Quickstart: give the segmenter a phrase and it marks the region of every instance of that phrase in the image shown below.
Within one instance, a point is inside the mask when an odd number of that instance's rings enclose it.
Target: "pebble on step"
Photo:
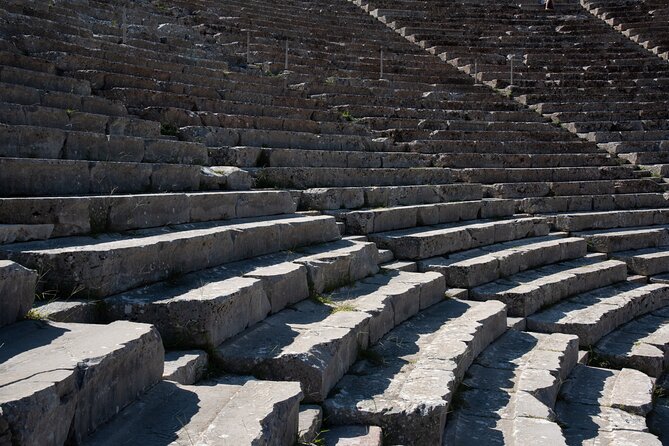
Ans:
[[[286,382],[259,381],[245,377],[232,377],[204,382],[199,385],[189,386],[163,380],[135,402],[123,410],[109,423],[97,431],[84,445],[89,446],[114,446],[122,444],[188,444],[234,446],[256,444],[279,446],[293,444],[297,437],[299,405],[302,395],[298,383]]]
[[[506,314],[504,305],[498,302],[478,303],[449,299],[410,319],[392,330],[382,338],[376,346],[362,352],[359,360],[337,385],[324,404],[325,418],[329,425],[370,424],[381,426],[384,432],[384,442],[391,444],[440,444],[447,412],[455,388],[474,358],[491,342],[506,330]]]
[[[0,411],[14,444],[65,444],[69,438],[77,443],[160,380],[163,372],[164,349],[158,332],[149,325],[121,321],[106,325],[67,324],[38,321],[24,321],[0,329]],[[0,431],[0,439],[6,433]]]

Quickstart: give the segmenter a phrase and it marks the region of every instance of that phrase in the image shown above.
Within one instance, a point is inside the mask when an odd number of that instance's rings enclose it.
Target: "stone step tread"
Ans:
[[[660,224],[669,224],[669,209],[631,209],[629,210],[621,210],[594,212],[583,212],[555,214],[546,216],[550,222],[552,227],[564,231],[581,231],[595,229],[607,229],[631,227],[655,225]]]
[[[587,252],[586,242],[580,237],[570,237],[565,233],[553,233],[546,236],[528,238],[496,244],[457,253],[442,257],[436,257],[418,261],[419,271],[437,271],[444,275],[449,286],[467,288],[477,286],[504,277],[510,276],[519,272],[548,264],[585,256]]]
[[[251,373],[263,379],[296,380],[302,383],[306,401],[322,401],[330,390],[344,374],[360,352],[376,342],[393,327],[425,308],[444,299],[445,285],[442,277],[435,273],[423,274],[399,272],[376,275],[312,300],[303,301],[268,318],[222,344],[214,352],[215,361],[225,369],[234,373]]]
[[[3,415],[2,437],[21,444],[65,444],[68,439],[78,442],[115,415],[117,411],[127,405],[160,380],[163,370],[164,350],[158,332],[149,325],[126,322],[117,322],[107,325],[66,324],[40,321],[23,321],[0,329],[0,403]]]
[[[108,135],[104,129],[99,132],[70,129],[50,128],[46,124],[34,125],[10,125],[0,122],[0,134],[3,138],[0,144],[0,155],[9,158],[23,158],[75,160],[109,162],[208,165],[208,152],[205,146],[196,142],[167,139],[138,127],[148,121],[138,120],[137,124],[131,122]],[[123,133],[127,127],[130,132],[134,125],[140,136],[127,135]]]
[[[659,284],[646,284],[627,281],[581,294],[558,303],[547,309],[529,316],[526,321],[528,330],[543,332],[554,332],[574,334],[578,336],[582,347],[592,346],[607,334],[636,317],[669,305],[669,285]]]
[[[445,433],[445,444],[464,445],[472,441],[479,441],[483,444],[502,444],[501,439],[508,444],[519,444],[531,434],[537,437],[533,444],[559,445],[565,443],[560,427],[556,424],[553,410],[560,386],[577,363],[578,355],[578,341],[574,336],[559,334],[540,334],[509,330],[481,353],[468,371],[456,399],[457,403],[447,422]]]
[[[647,432],[646,416],[652,407],[653,380],[641,372],[631,369],[613,370],[591,367],[578,364],[560,389],[560,400],[556,405],[556,413],[568,444],[580,442],[585,438],[601,444],[649,445],[659,446],[660,442],[655,436]]]
[[[513,316],[527,316],[547,305],[553,304],[567,297],[625,280],[627,276],[627,269],[624,263],[616,260],[607,260],[602,254],[590,254],[584,257],[517,273],[515,275],[486,284],[471,289],[469,297],[476,300],[500,299],[509,306],[509,314]]]
[[[382,426],[387,441],[393,444],[440,444],[446,415],[455,389],[476,356],[491,342],[506,330],[506,316],[504,306],[498,302],[478,303],[450,299],[423,312],[392,330],[377,345],[361,355],[361,359],[339,383],[324,404],[325,417],[331,424],[372,424]]]
[[[669,271],[669,247],[665,246],[646,248],[617,252],[612,254],[612,258],[626,262],[629,270],[634,273],[646,276],[658,275]]]
[[[90,446],[97,446],[145,443],[150,444],[155,443],[157,438],[163,438],[178,444],[213,444],[231,446],[246,444],[292,444],[297,437],[299,404],[302,394],[298,383],[286,382],[260,381],[244,377],[233,377],[204,382],[200,385],[185,385],[163,380],[135,402],[123,410],[109,423],[99,430],[84,444]]]
[[[657,310],[637,318],[621,326],[604,337],[595,345],[593,351],[599,359],[605,361],[608,365],[616,368],[620,367],[636,369],[654,377],[659,377],[669,364],[668,354],[669,348],[669,304]]]
[[[105,319],[126,319],[153,324],[160,332],[164,343],[169,346],[214,348],[227,339],[263,320],[271,313],[276,313],[293,304],[371,275],[378,273],[378,253],[373,243],[340,240],[321,245],[309,246],[296,252],[281,252],[196,272],[104,299],[101,303]]]
[[[544,219],[539,217],[521,217],[495,220],[477,220],[473,222],[466,221],[461,223],[445,224],[378,233],[370,235],[370,240],[375,242],[380,248],[392,250],[397,258],[414,260],[423,259],[507,241],[533,236],[547,235],[549,231]]]
[[[165,358],[164,369],[162,379],[184,385],[191,385],[196,383],[204,377],[207,371],[209,364],[209,360],[208,353],[203,350],[196,350],[176,351],[170,351],[165,353]]]
[[[0,260],[0,328],[13,323],[24,318],[33,306],[35,298],[35,289],[38,279],[38,273],[24,267],[17,263],[6,260]]]
[[[226,263],[280,251],[339,239],[340,235],[334,219],[328,216],[305,216],[298,214],[190,224],[153,229],[145,229],[123,234],[104,234],[93,237],[82,236],[57,238],[44,241],[20,243],[0,246],[0,256],[38,270],[42,275],[42,287],[57,291],[58,295],[69,295],[73,291],[94,297],[102,297],[161,280],[179,273],[185,273]]]
[[[574,236],[582,237],[587,240],[589,250],[593,251],[610,253],[612,252],[643,248],[662,246],[669,244],[669,225],[657,225],[652,226],[621,228],[617,228],[605,230],[593,230],[573,233]]]
[[[515,206],[515,200],[495,199],[483,199],[474,201],[464,201],[424,204],[367,209],[335,211],[333,214],[346,223],[347,232],[355,234],[364,234],[431,225],[481,218],[486,219],[492,218],[507,217],[514,214]]]
[[[37,229],[46,226],[45,238],[87,234],[93,232],[117,232],[170,225],[294,213],[297,209],[289,191],[257,191],[231,191],[148,194],[126,194],[81,196],[0,198],[0,220],[8,224],[35,225]]]
[[[351,425],[349,426],[344,426],[332,427],[328,429],[321,438],[324,440],[324,444],[330,446],[382,446],[384,435],[381,428],[377,426],[371,426]]]

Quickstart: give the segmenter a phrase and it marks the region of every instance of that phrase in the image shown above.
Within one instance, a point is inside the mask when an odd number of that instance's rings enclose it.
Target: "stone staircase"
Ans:
[[[109,3],[95,0],[8,0],[0,6],[0,260],[0,444],[264,444],[409,445],[579,443],[657,444],[666,437],[666,397],[651,398],[654,384],[662,390],[667,348],[669,211],[661,166],[649,173],[633,165],[662,165],[666,129],[664,61],[648,56],[570,1],[548,14],[540,6],[387,0],[369,2],[176,0]],[[522,43],[530,50],[511,87],[504,84],[505,64],[499,53]],[[594,34],[602,38],[591,53],[573,50]],[[561,66],[545,78],[542,66]],[[597,100],[582,102],[585,91]]]

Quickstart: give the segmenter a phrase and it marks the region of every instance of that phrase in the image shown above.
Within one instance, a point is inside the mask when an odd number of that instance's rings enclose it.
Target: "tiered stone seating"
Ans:
[[[7,0],[0,9],[0,259],[0,444],[85,444],[164,443],[289,445],[299,441],[332,444],[409,444],[528,443],[539,437],[548,444],[575,444],[581,439],[647,444],[658,440],[645,429],[653,381],[665,369],[667,300],[664,255],[669,214],[663,180],[629,165],[661,162],[636,147],[663,149],[665,68],[659,60],[648,61],[632,44],[615,49],[620,37],[570,2],[551,15],[559,29],[540,23],[545,12],[533,6],[485,5],[501,15],[494,24],[478,4],[389,0],[374,2],[180,0],[114,4],[93,0]],[[498,52],[522,43],[533,47],[507,98],[468,77],[475,53],[479,81],[505,88]],[[544,44],[581,43],[587,29],[602,37],[592,54],[545,50]],[[526,106],[537,103],[540,84],[551,93],[536,110],[564,114],[565,130]],[[549,88],[541,66],[561,66],[559,88]],[[551,35],[535,45],[523,40],[532,29]],[[580,106],[586,90],[605,99]],[[649,420],[661,420],[664,404],[659,400]],[[620,140],[636,154],[619,158]],[[629,419],[630,429],[620,431],[619,418]],[[470,24],[476,35],[453,26]]]
[[[582,1],[581,4],[594,15],[605,21],[609,25],[646,49],[664,59],[669,61],[669,28],[666,21],[669,17],[669,10],[666,3],[661,1],[652,1],[634,2],[613,0],[611,1]]]
[[[545,11],[537,2],[466,2],[450,1],[434,2],[391,0],[356,0],[357,4],[410,41],[473,76],[536,110],[568,130],[612,153],[618,154],[636,164],[646,166],[655,175],[666,176],[666,91],[668,67],[665,62],[639,48],[621,35],[609,31],[603,23],[590,15],[574,0],[562,1],[553,11]],[[511,84],[511,67],[510,58],[514,58],[513,86]],[[646,4],[629,8],[653,8]],[[587,101],[582,99],[586,91]],[[666,35],[663,29],[659,34]]]

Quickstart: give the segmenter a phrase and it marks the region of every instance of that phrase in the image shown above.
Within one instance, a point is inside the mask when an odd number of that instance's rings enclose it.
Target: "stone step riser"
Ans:
[[[0,328],[13,323],[25,317],[28,312],[32,308],[35,297],[35,289],[38,277],[36,272],[27,269],[18,264],[8,261],[0,261]]]

